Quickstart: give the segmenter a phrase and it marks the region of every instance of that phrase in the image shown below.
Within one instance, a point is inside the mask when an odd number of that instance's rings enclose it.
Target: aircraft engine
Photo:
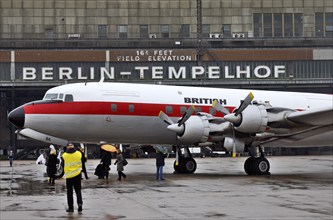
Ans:
[[[186,143],[199,143],[206,142],[208,138],[210,129],[209,126],[209,122],[206,116],[193,116],[188,119],[184,125],[184,129],[182,134],[178,134],[178,139],[183,142]]]
[[[238,120],[234,122],[235,129],[240,132],[247,133],[253,133],[262,132],[264,131],[266,127],[268,122],[268,118],[266,108],[262,105],[249,105],[246,109],[245,108],[239,116],[238,114]]]
[[[164,121],[164,122],[168,124],[167,129],[176,133],[178,140],[186,144],[194,144],[192,143],[201,144],[207,144],[211,142],[221,141],[224,138],[220,135],[224,131],[229,129],[229,126],[224,119],[220,118],[214,118],[211,114],[203,112],[198,112],[196,116],[191,116],[194,110],[194,107],[190,107],[183,116],[183,117],[179,119],[177,123],[174,123],[165,113],[161,111],[158,117]]]

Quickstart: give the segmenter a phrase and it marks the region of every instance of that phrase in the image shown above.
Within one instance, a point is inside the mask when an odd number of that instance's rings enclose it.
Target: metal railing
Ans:
[[[143,38],[129,38],[125,39],[111,38],[102,38],[104,39],[97,38],[57,39],[32,39],[10,38],[0,38],[0,48],[5,49],[15,49],[19,48],[24,49],[62,49],[64,48],[69,49],[73,48],[77,49],[96,48],[197,48],[197,38],[185,38],[187,39],[179,38],[155,38],[151,39]],[[300,37],[296,38],[203,38],[202,42],[209,45],[210,48],[254,48],[258,47],[262,48],[301,47],[333,47],[333,38],[313,38]]]

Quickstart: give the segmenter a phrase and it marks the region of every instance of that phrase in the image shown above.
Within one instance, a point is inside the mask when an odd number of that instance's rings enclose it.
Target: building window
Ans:
[[[180,28],[180,38],[189,38],[190,36],[190,25],[188,24],[182,24]]]
[[[333,37],[333,12],[328,12],[326,13],[325,14],[325,37]]]
[[[291,37],[293,36],[293,32],[292,17],[292,13],[285,13],[284,16],[284,37]]]
[[[294,16],[294,36],[299,37],[303,36],[303,14],[301,13],[295,13]]]
[[[160,27],[161,37],[164,38],[169,38],[169,25],[161,25]]]
[[[209,38],[210,32],[210,24],[203,24],[202,27],[202,38]]]
[[[323,13],[315,13],[315,36],[318,37],[323,37],[324,35],[324,30],[323,32],[324,26],[324,21],[323,17],[324,19]]]
[[[262,37],[260,36],[269,37],[282,37],[280,36],[288,37],[292,37],[294,36],[299,37],[303,36],[303,13],[286,13],[282,15],[281,13],[273,13],[275,14],[267,13],[262,14],[260,13],[253,13],[253,27],[254,37]]]
[[[228,37],[232,37],[231,32],[231,24],[224,24],[222,29],[223,37],[228,38]]]
[[[140,25],[140,38],[148,38],[149,36],[148,25]]]
[[[119,25],[118,28],[119,38],[128,38],[128,26],[126,25]]]
[[[280,13],[274,13],[274,37],[282,37],[282,14]]]
[[[107,25],[98,25],[98,38],[107,38]]]
[[[46,28],[45,31],[45,35],[46,39],[53,39],[54,37],[54,29],[52,28]]]
[[[254,37],[261,37],[262,35],[262,14],[260,13],[254,13],[253,16],[253,31]]]
[[[263,16],[264,20],[264,24],[263,31],[264,31],[263,36],[266,37],[272,37],[272,14],[270,13],[264,13]]]

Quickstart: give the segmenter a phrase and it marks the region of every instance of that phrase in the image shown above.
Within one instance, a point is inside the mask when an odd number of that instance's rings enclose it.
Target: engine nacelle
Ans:
[[[235,129],[240,132],[247,133],[253,133],[262,132],[266,129],[268,121],[268,118],[266,108],[262,105],[249,105],[241,114],[241,120],[236,126],[235,124]]]
[[[236,152],[243,152],[244,150],[245,145],[244,141],[240,140],[236,138],[235,141],[233,138],[227,137],[224,140],[223,147],[225,147],[229,152],[233,152],[233,147],[235,143],[236,148]]]
[[[183,126],[184,126],[183,133],[178,135],[178,139],[182,142],[187,143],[199,143],[206,142],[208,139],[210,129],[209,122],[207,116],[203,115],[204,116],[192,116],[187,120]]]

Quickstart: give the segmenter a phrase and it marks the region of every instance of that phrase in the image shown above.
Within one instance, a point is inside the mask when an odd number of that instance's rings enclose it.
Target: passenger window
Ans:
[[[173,110],[172,106],[166,106],[166,110],[165,108],[166,112],[167,113],[172,113],[173,111]]]
[[[211,115],[215,115],[216,114],[216,110],[214,108],[210,108],[209,111],[209,112]]]
[[[134,112],[134,104],[129,104],[129,112]]]
[[[74,101],[73,96],[74,95],[68,94],[66,95],[65,96],[65,102],[73,102]]]
[[[116,112],[117,110],[117,104],[111,104],[111,110],[112,112]]]
[[[186,112],[187,108],[185,106],[181,106],[180,109],[180,113],[183,114]]]

